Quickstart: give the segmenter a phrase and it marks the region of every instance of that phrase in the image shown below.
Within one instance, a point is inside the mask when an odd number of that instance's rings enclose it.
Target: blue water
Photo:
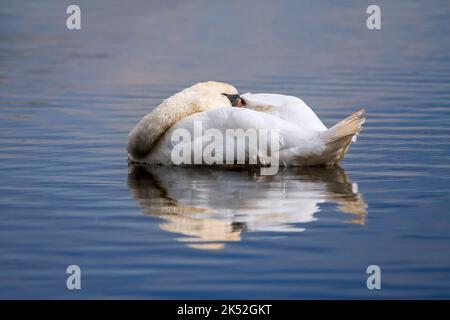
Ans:
[[[382,30],[370,31],[366,28],[367,4],[359,1],[332,2],[318,1],[169,1],[76,1],[82,11],[82,30],[70,31],[65,28],[67,1],[3,1],[0,10],[0,298],[409,298],[450,298],[450,6],[447,1],[377,1],[382,11]],[[230,171],[210,169],[128,167],[126,151],[127,135],[136,122],[169,95],[204,79],[231,82],[241,92],[273,92],[297,95],[307,102],[329,127],[362,106],[368,111],[365,129],[338,169],[288,169],[273,177],[262,177],[249,170]],[[66,289],[66,267],[75,263],[82,269],[82,290]],[[380,266],[382,290],[366,289],[366,267],[373,264]]]

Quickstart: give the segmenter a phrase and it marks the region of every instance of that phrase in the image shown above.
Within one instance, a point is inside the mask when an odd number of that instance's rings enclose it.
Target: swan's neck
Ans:
[[[183,91],[166,100],[150,113],[143,118],[129,134],[128,152],[135,160],[143,157],[149,153],[159,138],[174,124],[184,118],[196,112],[201,111],[195,100],[186,95]]]

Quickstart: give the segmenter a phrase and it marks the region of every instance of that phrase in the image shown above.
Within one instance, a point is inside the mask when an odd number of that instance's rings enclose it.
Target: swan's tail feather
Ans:
[[[349,116],[321,134],[321,138],[325,143],[326,148],[324,152],[327,164],[335,164],[342,160],[342,159],[348,150],[352,141],[356,143],[356,137],[360,132],[365,121],[365,110],[361,109]]]

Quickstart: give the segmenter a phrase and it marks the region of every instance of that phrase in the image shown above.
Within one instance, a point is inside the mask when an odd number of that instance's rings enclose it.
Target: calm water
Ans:
[[[399,1],[393,2],[376,1],[382,8],[382,31],[369,31],[365,25],[367,3],[347,1],[330,4],[319,1],[260,2],[163,1],[77,1],[82,11],[82,31],[68,31],[65,27],[67,1],[1,1],[0,14],[0,298],[450,298],[450,6],[447,1]],[[165,98],[194,82],[211,79],[230,82],[242,92],[277,92],[301,96],[329,126],[361,107],[367,109],[367,126],[339,169],[288,169],[272,177],[262,177],[250,170],[232,170],[128,167],[125,150],[128,132],[137,121]],[[82,268],[82,291],[67,291],[65,268],[74,263]],[[366,268],[375,263],[382,269],[382,291],[369,291],[366,287]]]

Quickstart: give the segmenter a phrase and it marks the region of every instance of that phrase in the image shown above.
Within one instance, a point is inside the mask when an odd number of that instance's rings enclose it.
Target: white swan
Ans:
[[[201,123],[204,131],[211,129],[219,130],[225,136],[226,129],[256,129],[275,130],[279,133],[281,145],[276,149],[269,152],[277,152],[280,164],[286,166],[325,165],[334,165],[341,161],[348,150],[350,144],[361,130],[364,122],[364,110],[358,111],[329,129],[325,126],[312,110],[300,99],[296,97],[277,94],[253,94],[249,93],[238,96],[237,91],[232,85],[210,81],[205,83],[199,83],[178,93],[166,100],[157,108],[142,119],[129,135],[129,143],[128,147],[129,159],[133,162],[153,164],[173,164],[171,155],[174,147],[172,138],[175,131],[182,128],[191,134],[193,140],[195,136],[194,123]],[[237,163],[248,163],[249,153],[235,155]],[[201,138],[202,149],[210,140]],[[192,147],[199,141],[188,141]],[[227,154],[223,154],[224,161]]]

